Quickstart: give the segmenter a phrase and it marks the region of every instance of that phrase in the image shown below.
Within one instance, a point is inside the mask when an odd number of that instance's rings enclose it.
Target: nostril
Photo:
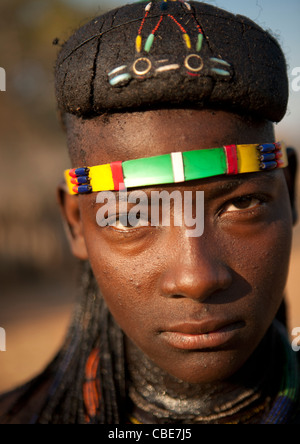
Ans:
[[[176,294],[174,295],[169,296],[173,299],[181,299],[186,297],[184,295]]]
[[[172,299],[180,299],[187,298],[199,301],[204,301],[214,295],[219,295],[225,291],[227,291],[231,285],[233,280],[232,274],[228,268],[222,265],[203,263],[201,267],[206,269],[199,272],[200,265],[197,263],[192,265],[180,267],[177,264],[166,272],[163,276],[161,283],[161,289],[164,295],[165,296]]]

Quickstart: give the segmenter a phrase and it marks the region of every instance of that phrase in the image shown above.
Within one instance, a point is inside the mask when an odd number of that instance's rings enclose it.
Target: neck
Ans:
[[[281,365],[274,362],[277,336],[272,327],[268,332],[258,348],[241,370],[228,380],[209,384],[191,384],[180,380],[168,374],[158,367],[127,338],[126,349],[129,377],[129,396],[133,404],[133,416],[141,422],[149,423],[219,423],[231,421],[256,422],[264,415],[277,391],[280,378],[280,373],[274,376],[274,369],[280,369]]]

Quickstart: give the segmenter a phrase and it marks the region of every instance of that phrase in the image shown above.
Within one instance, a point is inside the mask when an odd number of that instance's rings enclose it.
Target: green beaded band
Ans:
[[[81,168],[65,171],[65,178],[70,194],[82,194],[90,192],[107,191],[176,183],[224,175],[232,175],[272,170],[278,168],[285,168],[288,164],[286,149],[281,143],[270,143],[272,144],[232,145],[212,149],[194,150],[181,153],[177,152],[154,157],[119,162],[87,168]]]

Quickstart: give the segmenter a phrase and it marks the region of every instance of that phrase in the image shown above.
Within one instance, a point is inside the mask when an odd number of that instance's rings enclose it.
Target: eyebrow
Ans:
[[[208,190],[207,193],[210,199],[213,199],[224,196],[231,193],[235,191],[239,188],[245,185],[255,185],[261,187],[261,189],[265,189],[267,187],[273,186],[276,182],[278,175],[274,172],[266,172],[260,175],[256,173],[245,174],[245,177],[220,181],[217,187]]]

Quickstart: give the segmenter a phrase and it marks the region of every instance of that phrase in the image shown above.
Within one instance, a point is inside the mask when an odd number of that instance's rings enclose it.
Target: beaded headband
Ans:
[[[92,192],[109,191],[117,191],[132,188],[177,183],[223,175],[233,175],[274,170],[288,166],[286,147],[280,143],[269,143],[271,144],[230,145],[218,148],[178,152],[164,155],[121,162],[114,162],[110,164],[66,170],[65,179],[70,195],[87,194]]]

